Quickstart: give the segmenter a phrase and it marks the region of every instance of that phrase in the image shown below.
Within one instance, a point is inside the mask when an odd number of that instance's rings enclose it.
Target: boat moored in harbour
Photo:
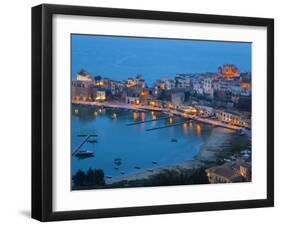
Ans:
[[[75,155],[77,157],[82,158],[89,157],[93,157],[95,153],[93,152],[95,151],[85,150],[78,150]]]

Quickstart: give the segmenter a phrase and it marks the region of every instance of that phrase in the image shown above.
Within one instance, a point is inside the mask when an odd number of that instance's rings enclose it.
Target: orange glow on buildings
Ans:
[[[223,77],[228,78],[233,78],[239,76],[240,72],[236,66],[232,64],[226,64],[219,68],[219,72],[222,76],[223,74]]]
[[[104,84],[102,81],[100,82],[98,82],[94,85],[99,86],[103,86]]]
[[[140,96],[145,97],[147,97],[149,93],[148,92],[147,90],[143,90],[140,94]]]
[[[153,107],[155,107],[156,103],[154,101],[150,101],[150,105]]]
[[[246,82],[242,82],[241,84],[241,88],[247,89],[251,89],[251,83]]]

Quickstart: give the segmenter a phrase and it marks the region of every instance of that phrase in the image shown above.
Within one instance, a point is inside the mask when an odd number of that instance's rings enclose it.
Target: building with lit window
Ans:
[[[206,173],[208,177],[208,179],[211,184],[218,183],[224,183],[245,182],[250,182],[251,180],[251,166],[250,162],[248,162],[241,158],[233,162],[228,162],[222,165],[213,167],[206,169]]]
[[[218,68],[218,71],[219,75],[220,75],[227,79],[231,79],[238,78],[240,75],[240,73],[237,67],[233,64],[226,64]]]
[[[249,117],[245,115],[240,114],[239,112],[220,110],[216,110],[215,114],[218,119],[223,122],[233,124],[233,125],[245,127],[250,128],[251,126],[251,121]]]
[[[96,91],[96,96],[95,100],[98,101],[105,101],[106,99],[106,94],[105,90],[100,90],[102,89]]]
[[[83,70],[81,70],[77,73],[76,80],[79,81],[84,81],[88,82],[86,81],[90,82],[94,81],[94,80],[91,75],[91,74],[86,71],[82,69]]]
[[[89,81],[73,80],[72,83],[71,89],[72,97],[73,100],[77,100],[90,101],[94,99],[96,95],[95,83],[93,81]]]

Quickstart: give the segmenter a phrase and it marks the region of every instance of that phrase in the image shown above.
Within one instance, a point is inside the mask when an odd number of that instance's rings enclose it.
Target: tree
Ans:
[[[238,105],[237,103],[238,110],[245,111],[246,111],[250,112],[251,110],[251,97],[240,97],[239,100]]]
[[[74,187],[83,187],[83,186],[87,187],[91,187],[99,185],[105,185],[104,173],[103,170],[99,169],[95,169],[89,168],[86,173],[84,171],[80,170],[78,170],[76,174],[72,177]]]
[[[87,172],[86,177],[86,184],[89,186],[100,185],[104,185],[105,183],[104,177],[104,173],[103,170],[99,169],[96,169],[94,170],[90,168],[89,169]]]
[[[187,91],[183,94],[185,94],[185,100],[186,102],[190,100],[189,99],[191,95],[189,91]]]
[[[89,185],[95,185],[96,183],[95,178],[95,174],[94,170],[91,169],[93,168],[89,168],[86,175],[86,184]]]
[[[76,174],[73,176],[73,180],[74,186],[79,186],[77,187],[85,185],[86,180],[86,176],[84,171],[80,170],[78,170]]]
[[[101,76],[96,76],[94,77],[95,81],[99,82],[102,78]]]
[[[99,185],[105,185],[104,174],[103,170],[99,169],[97,169],[96,171],[95,169],[96,184]]]
[[[169,100],[169,96],[167,92],[165,90],[161,90],[161,92],[158,98],[160,100],[164,101],[168,101]]]

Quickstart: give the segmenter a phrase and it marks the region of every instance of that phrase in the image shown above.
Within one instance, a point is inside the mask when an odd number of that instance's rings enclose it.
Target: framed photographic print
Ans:
[[[267,207],[274,205],[274,110],[274,84],[274,19],[152,11],[43,4],[32,8],[32,217],[41,221],[48,221],[187,212],[244,208]]]

